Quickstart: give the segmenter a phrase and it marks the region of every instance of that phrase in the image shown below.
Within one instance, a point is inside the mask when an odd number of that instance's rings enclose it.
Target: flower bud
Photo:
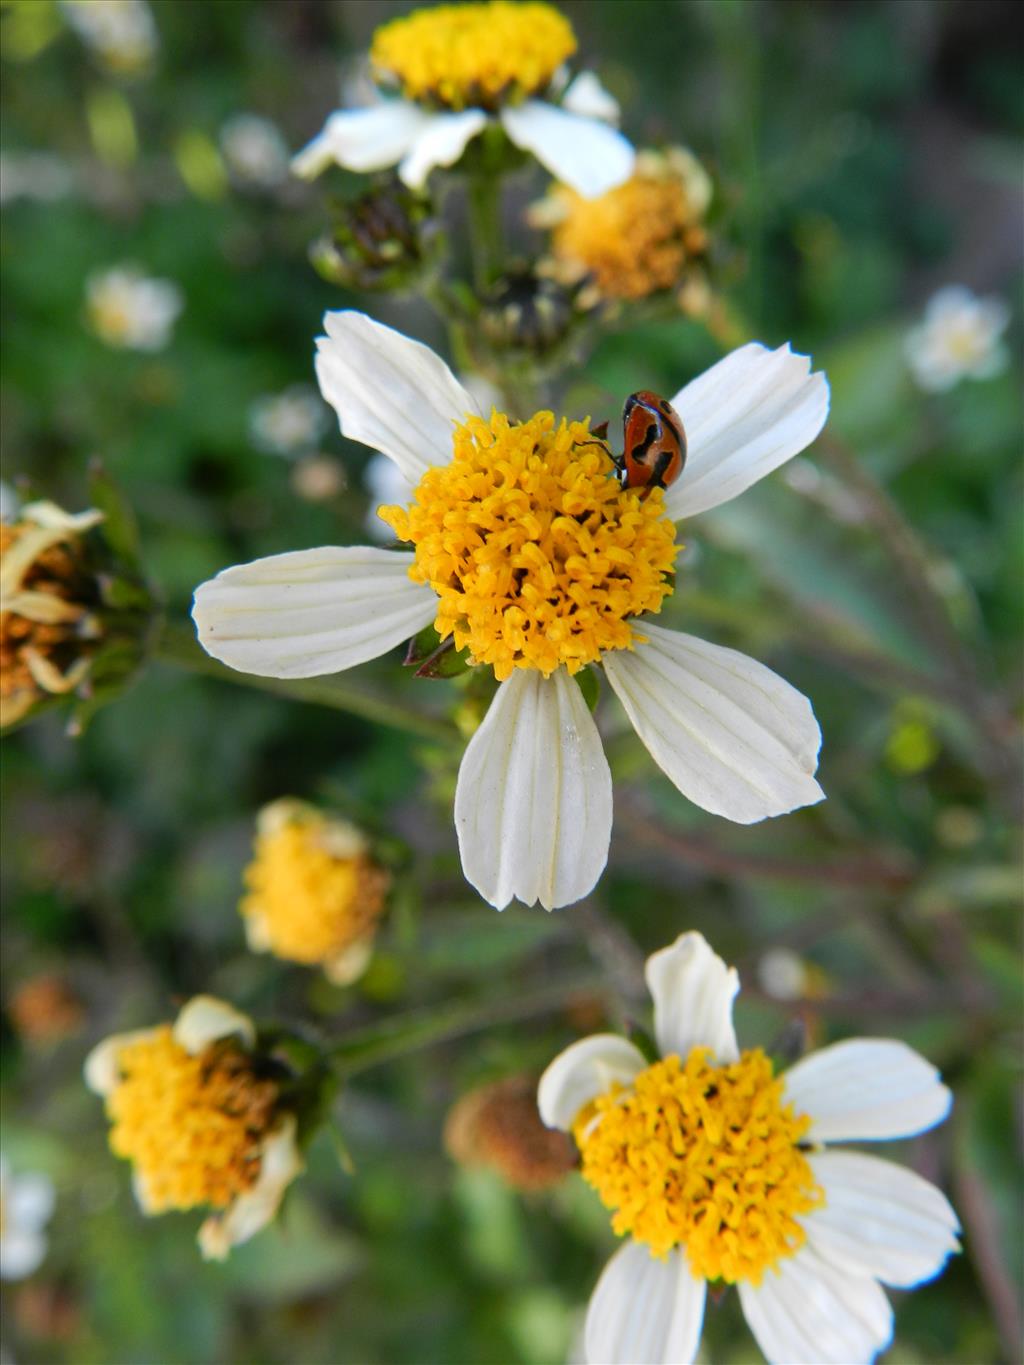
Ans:
[[[310,251],[311,261],[320,275],[331,283],[364,290],[392,290],[409,288],[432,261],[439,236],[431,199],[404,186],[395,176],[385,178],[351,202],[334,201],[330,230],[315,242]]]
[[[512,270],[497,281],[484,302],[480,317],[481,330],[493,346],[502,350],[522,351],[537,355],[545,354],[565,338],[579,314],[576,301],[577,291],[556,280],[539,275],[529,268]]]

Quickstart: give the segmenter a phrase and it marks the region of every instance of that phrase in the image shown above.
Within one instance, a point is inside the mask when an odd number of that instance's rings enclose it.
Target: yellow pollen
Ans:
[[[694,1048],[683,1066],[678,1056],[666,1057],[639,1074],[630,1090],[617,1087],[584,1108],[573,1129],[582,1154],[582,1173],[608,1208],[616,1210],[612,1228],[648,1245],[655,1256],[664,1257],[674,1246],[685,1248],[692,1275],[710,1280],[760,1282],[765,1270],[798,1250],[807,1235],[796,1218],[823,1204],[824,1196],[799,1145],[811,1122],[782,1104],[782,1080],[773,1078],[772,1064],[761,1050],[745,1051],[737,1063],[715,1067],[705,1048]]]
[[[577,48],[570,22],[545,3],[512,3],[508,0],[493,0],[489,3],[446,5],[418,11],[385,24],[375,32],[370,51],[371,65],[381,78],[398,81],[406,98],[439,104],[452,109],[479,107],[488,109],[544,92],[559,67]]]
[[[240,903],[241,914],[256,924],[258,940],[280,958],[309,965],[327,963],[370,935],[382,910],[389,879],[387,873],[373,864],[365,852],[365,842],[352,827],[331,821],[312,809],[259,832],[254,844],[254,858],[243,875],[248,892]]]
[[[628,619],[661,608],[677,552],[674,524],[665,513],[662,490],[656,488],[645,498],[619,488],[607,451],[592,438],[587,422],[556,422],[551,412],[540,412],[523,424],[514,424],[503,414],[493,413],[489,421],[473,416],[455,430],[452,462],[425,472],[410,508],[384,507],[378,511],[400,539],[416,545],[410,578],[430,585],[440,598],[435,627],[443,639],[453,634],[457,649],[468,649],[474,663],[491,665],[499,681],[508,678],[516,667],[536,668],[547,676],[562,664],[573,674],[611,650],[631,648],[642,639]]]
[[[147,1213],[205,1205],[222,1209],[251,1186],[259,1175],[262,1143],[273,1123],[277,1091],[276,1083],[255,1077],[249,1059],[231,1043],[213,1044],[194,1057],[174,1041],[170,1027],[165,1025],[149,1037],[124,1045],[117,1056],[121,1079],[107,1100],[107,1112],[113,1123],[109,1139],[112,1152],[133,1161]]]
[[[552,249],[560,274],[576,277],[590,275],[602,296],[636,300],[678,285],[686,265],[707,248],[707,236],[701,222],[708,192],[706,175],[692,157],[679,151],[677,158],[649,153],[639,156],[637,171],[630,180],[594,199],[584,199],[570,188],[560,185],[536,213],[538,223],[553,222]]]

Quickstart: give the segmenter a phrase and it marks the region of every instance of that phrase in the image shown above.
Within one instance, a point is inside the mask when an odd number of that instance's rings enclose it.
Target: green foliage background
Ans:
[[[832,435],[812,455],[828,486],[860,501],[853,521],[775,478],[687,531],[696,552],[681,572],[667,622],[761,657],[812,698],[823,729],[824,806],[744,830],[691,808],[657,772],[607,696],[599,709],[617,782],[610,868],[591,903],[577,909],[492,911],[461,880],[449,806],[459,745],[445,738],[452,684],[410,680],[390,657],[343,680],[355,708],[368,694],[441,724],[394,728],[189,672],[157,657],[134,688],[70,742],[54,714],[4,742],[4,998],[40,970],[64,973],[87,1008],[83,1030],[53,1046],[30,1045],[4,1022],[3,1144],[13,1166],[50,1172],[59,1189],[49,1256],[29,1286],[5,1285],[4,1340],[19,1362],[553,1365],[565,1357],[613,1238],[595,1198],[574,1178],[548,1196],[518,1197],[489,1174],[455,1169],[440,1146],[446,1107],[472,1083],[544,1064],[584,1029],[559,1008],[366,1068],[345,1089],[334,1116],[355,1168],[347,1175],[325,1130],[279,1224],[217,1268],[199,1262],[191,1215],[143,1220],[79,1070],[88,1046],[111,1030],[167,1019],[180,999],[209,990],[262,1018],[312,1019],[332,1038],[412,1008],[444,1009],[453,999],[512,999],[528,985],[591,971],[611,1021],[643,1011],[630,988],[633,959],[696,927],[741,970],[740,1037],[767,1045],[798,1015],[815,1043],[863,1033],[904,1038],[940,1066],[957,1093],[952,1121],[899,1154],[948,1190],[965,1224],[965,1251],[938,1282],[899,1299],[892,1363],[1011,1361],[1021,1272],[1018,1175],[1019,867],[1013,816],[1020,645],[1020,402],[1014,373],[928,399],[910,385],[901,338],[932,289],[948,281],[1019,297],[1021,71],[1012,4],[867,0],[857,5],[741,0],[566,3],[583,52],[623,103],[625,129],[638,144],[687,141],[716,173],[732,313],[744,335],[812,352],[833,383]],[[305,258],[325,214],[318,188],[260,197],[222,181],[214,148],[222,121],[243,108],[271,116],[298,148],[337,103],[338,71],[396,4],[161,0],[153,6],[162,44],[151,76],[115,81],[99,69],[47,0],[4,7],[3,151],[55,151],[75,164],[78,191],[60,201],[5,204],[2,244],[4,478],[21,476],[74,511],[87,504],[86,464],[99,455],[138,513],[148,571],[182,631],[193,586],[229,563],[280,550],[364,539],[363,450],[332,432],[323,449],[345,467],[349,488],[320,505],[295,496],[287,463],[253,449],[247,413],[256,397],[312,378],[312,343],[325,307],[360,306],[441,348],[445,341],[421,301],[350,296],[320,281]],[[369,976],[348,991],[245,951],[236,902],[256,808],[284,793],[325,800],[405,847],[405,870]],[[678,320],[621,329],[563,387],[565,411],[615,416],[624,394],[644,386],[671,393],[723,350],[698,324]],[[82,323],[85,276],[125,259],[179,283],[187,302],[169,349],[152,356],[109,350]],[[758,988],[758,960],[781,943],[819,968],[824,994],[811,1005],[781,1006]],[[756,1355],[732,1294],[708,1315],[706,1359],[745,1363]],[[538,170],[509,199],[509,214],[544,184]]]

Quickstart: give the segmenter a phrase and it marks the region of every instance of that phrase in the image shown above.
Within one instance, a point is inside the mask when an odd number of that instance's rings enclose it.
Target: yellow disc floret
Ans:
[[[746,1052],[733,1065],[714,1066],[706,1048],[695,1048],[683,1065],[677,1056],[667,1057],[638,1074],[631,1090],[614,1089],[585,1108],[573,1129],[582,1154],[582,1174],[615,1213],[613,1229],[648,1245],[655,1256],[663,1257],[673,1247],[684,1247],[693,1276],[732,1283],[743,1279],[757,1285],[766,1269],[799,1249],[806,1235],[797,1218],[823,1203],[823,1194],[799,1145],[811,1122],[782,1103],[782,1081],[773,1077],[772,1064],[760,1049]]]
[[[642,639],[628,618],[659,610],[671,587],[667,578],[676,557],[675,525],[665,514],[662,489],[652,490],[646,498],[618,486],[607,451],[591,436],[587,422],[556,422],[551,412],[541,412],[520,425],[495,412],[489,421],[472,416],[455,431],[452,462],[428,470],[420,481],[411,508],[385,507],[378,511],[400,538],[416,545],[410,578],[430,585],[440,598],[435,627],[443,639],[453,634],[456,647],[468,649],[473,662],[491,665],[499,681],[509,677],[514,667],[534,667],[547,676],[562,664],[574,673],[611,650],[631,648]]]
[[[149,1214],[204,1205],[222,1209],[254,1184],[260,1172],[262,1143],[273,1123],[278,1091],[275,1082],[255,1077],[249,1058],[231,1042],[216,1043],[193,1056],[174,1040],[170,1026],[163,1026],[148,1036],[126,1043],[118,1052],[119,1081],[106,1100],[112,1124],[109,1141],[113,1152],[134,1162],[141,1202]]]
[[[263,811],[254,847],[254,858],[243,875],[248,892],[239,908],[248,921],[254,946],[269,950],[281,958],[310,965],[328,963],[371,935],[384,905],[389,876],[370,860],[364,836],[347,823],[330,819],[300,802],[280,801]]]
[[[489,3],[446,5],[418,11],[383,25],[374,35],[370,53],[371,64],[381,78],[397,81],[406,98],[440,104],[453,109],[476,107],[489,109],[545,91],[558,67],[576,50],[576,41],[569,21],[545,3],[513,3],[509,0],[493,0]]]

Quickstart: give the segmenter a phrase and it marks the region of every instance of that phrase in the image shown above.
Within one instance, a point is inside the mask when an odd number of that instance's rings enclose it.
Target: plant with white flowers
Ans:
[[[913,378],[920,388],[928,392],[942,392],[951,389],[964,379],[982,380],[994,377],[1006,369],[1010,358],[1001,338],[1009,323],[1009,309],[1003,300],[993,297],[981,298],[963,286],[946,286],[928,301],[922,321],[909,332],[905,339],[905,353]]]

